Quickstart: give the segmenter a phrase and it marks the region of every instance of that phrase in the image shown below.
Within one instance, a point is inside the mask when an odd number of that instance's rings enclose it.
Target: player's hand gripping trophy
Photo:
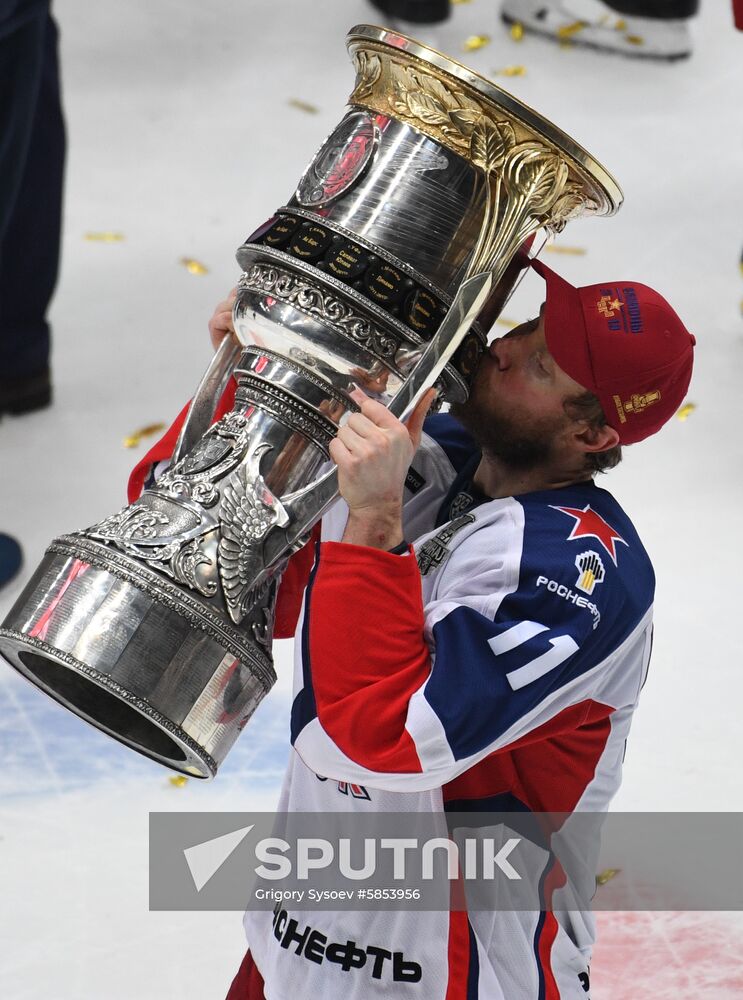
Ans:
[[[83,718],[141,753],[187,774],[211,778],[275,678],[271,655],[273,611],[278,583],[287,560],[338,494],[328,448],[345,413],[359,409],[349,394],[359,384],[402,419],[434,383],[445,401],[463,400],[486,342],[484,315],[492,323],[511,291],[520,270],[515,256],[537,230],[560,231],[571,218],[584,214],[611,215],[622,202],[621,190],[601,165],[557,127],[485,79],[437,52],[384,29],[361,25],[347,36],[357,78],[345,115],[302,175],[294,196],[238,249],[239,277],[233,320],[242,348],[226,337],[194,398],[170,467],[135,503],[89,528],[56,538],[0,630],[0,652],[27,678]],[[217,399],[230,376],[237,380],[234,410],[210,427]]]

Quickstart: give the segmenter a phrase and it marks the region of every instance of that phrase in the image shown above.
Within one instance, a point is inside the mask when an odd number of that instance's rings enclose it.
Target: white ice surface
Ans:
[[[127,472],[149,444],[126,451],[121,440],[139,426],[170,420],[193,390],[210,355],[205,321],[239,275],[233,252],[251,230],[288,198],[307,160],[340,117],[354,77],[343,46],[347,28],[377,16],[362,0],[214,0],[210,3],[58,0],[69,146],[62,274],[53,308],[55,404],[49,411],[0,423],[0,529],[16,535],[25,547],[26,569],[0,596],[0,612],[7,611],[53,535],[91,523],[121,506]],[[484,73],[522,63],[527,76],[495,79],[572,134],[613,171],[624,188],[627,202],[615,219],[571,223],[559,243],[588,253],[546,258],[575,285],[633,277],[663,291],[698,338],[696,370],[689,397],[698,407],[685,422],[675,420],[656,438],[628,451],[624,464],[605,481],[630,512],[655,562],[658,580],[656,641],[651,672],[632,731],[618,807],[629,810],[738,810],[742,800],[740,585],[741,438],[738,430],[743,321],[741,312],[743,37],[733,31],[727,0],[705,0],[692,60],[674,65],[643,64],[528,39],[516,45],[497,22],[492,0],[472,0],[437,32],[439,46]],[[150,914],[147,907],[147,824],[149,810],[272,809],[288,747],[289,650],[276,650],[280,682],[258,711],[214,783],[172,787],[166,772],[83,724],[6,669],[0,671],[0,996],[6,1000],[221,1000],[244,950],[239,914]],[[601,917],[602,936],[594,965],[594,997],[621,1000],[743,997],[741,916],[612,914]],[[541,281],[533,275],[505,311],[519,321],[540,302]],[[121,230],[127,239],[118,245],[84,241],[86,231]],[[461,41],[472,33],[493,35],[492,45],[464,56]],[[177,261],[187,255],[205,262],[209,275],[191,276]],[[288,105],[292,97],[318,106],[313,116]]]

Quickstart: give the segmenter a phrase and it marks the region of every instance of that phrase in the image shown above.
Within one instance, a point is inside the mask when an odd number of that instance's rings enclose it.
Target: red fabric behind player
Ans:
[[[265,1000],[264,989],[264,982],[250,952],[248,950],[227,995],[226,1000]]]
[[[128,486],[128,500],[131,504],[139,497],[151,468],[161,462],[171,457],[190,404],[190,400],[183,408],[170,427],[163,436],[146,454],[137,464],[130,475]],[[231,379],[217,406],[212,423],[216,422],[233,408],[236,389],[236,382]]]

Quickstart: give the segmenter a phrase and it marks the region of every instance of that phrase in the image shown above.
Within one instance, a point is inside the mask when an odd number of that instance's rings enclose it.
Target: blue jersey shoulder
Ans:
[[[643,620],[652,603],[654,586],[652,566],[633,526],[613,497],[590,482],[557,490],[529,493],[512,499],[524,509],[522,549],[512,553],[519,566],[518,586],[501,601],[492,619],[462,604],[434,624],[433,633],[436,654],[432,673],[424,696],[441,720],[457,760],[478,752],[555,692],[608,660]],[[468,698],[466,711],[460,710],[463,697]]]
[[[456,472],[459,472],[478,450],[477,444],[467,430],[452,416],[448,413],[434,415],[427,418],[424,423],[424,432],[436,442],[446,454]]]
[[[619,638],[612,625],[628,635],[653,603],[655,580],[651,562],[631,521],[611,494],[589,482],[555,490],[531,493],[515,498],[524,509],[524,532],[517,599],[531,603],[536,613],[566,622],[573,620],[581,631],[588,614],[594,631],[603,620],[602,636],[612,632],[614,642]]]

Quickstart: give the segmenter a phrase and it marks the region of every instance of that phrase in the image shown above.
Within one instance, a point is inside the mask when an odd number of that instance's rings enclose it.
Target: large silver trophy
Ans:
[[[463,400],[487,339],[476,317],[496,318],[517,277],[516,253],[539,228],[559,232],[573,216],[614,214],[623,199],[617,183],[588,153],[548,121],[486,80],[439,53],[391,31],[363,25],[352,29],[347,42],[358,76],[346,113],[304,173],[293,197],[237,251],[241,275],[233,319],[244,349],[222,344],[194,399],[169,469],[135,503],[85,530],[56,538],[0,630],[0,652],[31,681],[78,715],[136,750],[180,772],[211,778],[275,678],[270,654],[276,587],[287,561],[338,494],[327,448],[345,414],[357,408],[347,393],[358,384],[402,418],[434,382],[447,401]],[[238,381],[234,410],[210,427],[217,400],[230,375]]]

